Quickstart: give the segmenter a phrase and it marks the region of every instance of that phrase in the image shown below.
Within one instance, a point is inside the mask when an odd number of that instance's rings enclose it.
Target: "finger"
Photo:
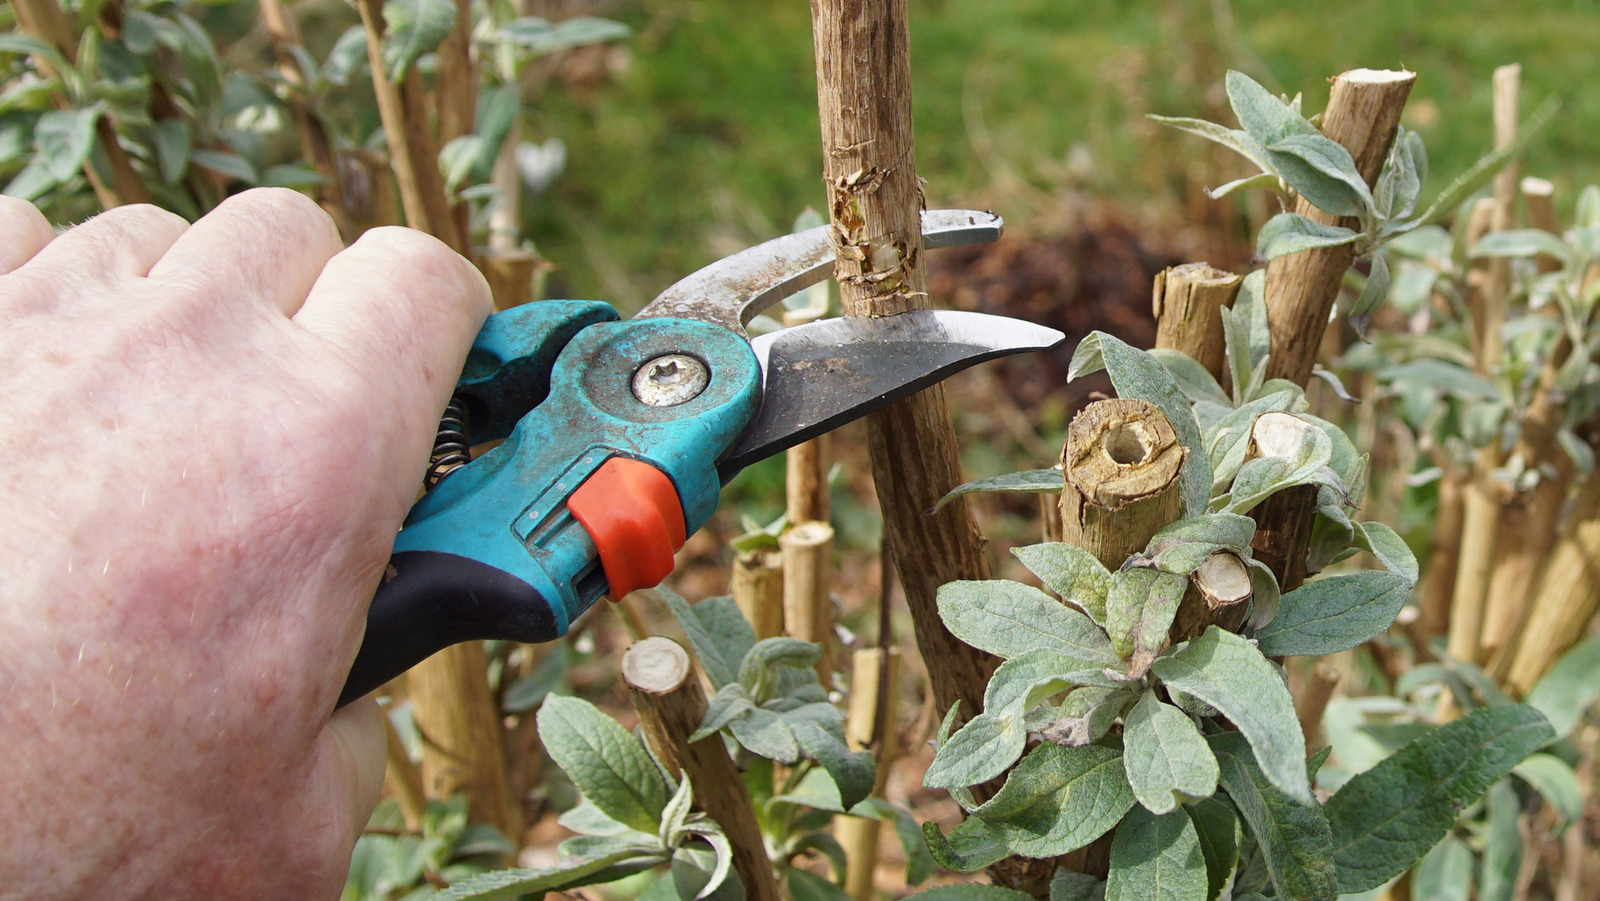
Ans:
[[[366,824],[379,799],[385,775],[387,731],[382,710],[373,698],[367,697],[351,703],[333,714],[322,737],[332,768],[333,789],[347,816],[348,836],[353,840]]]
[[[0,274],[9,273],[24,264],[55,237],[55,232],[42,214],[28,201],[0,194]]]
[[[398,510],[408,507],[437,428],[440,412],[448,401],[468,351],[491,306],[487,283],[475,267],[435,238],[408,228],[375,228],[329,262],[294,321],[332,346],[354,373],[348,384],[362,396],[351,400],[366,421],[351,424],[352,429],[366,429],[385,458],[374,462],[374,476],[396,486]]]
[[[38,250],[19,270],[54,276],[66,275],[74,279],[88,278],[108,281],[144,277],[188,227],[187,221],[176,214],[148,204],[132,204],[113,208],[96,216],[56,237]]]
[[[203,298],[253,296],[291,316],[298,310],[322,268],[343,246],[331,218],[308,197],[287,189],[261,187],[230,197],[194,224],[150,271],[150,278],[181,283]]]

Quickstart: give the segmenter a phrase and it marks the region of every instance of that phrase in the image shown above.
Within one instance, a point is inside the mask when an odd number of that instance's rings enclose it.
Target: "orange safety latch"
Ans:
[[[567,500],[567,508],[588,533],[596,547],[614,601],[637,589],[655,586],[672,572],[675,552],[686,540],[686,525],[679,496],[669,477],[649,463],[624,457],[608,458]]]

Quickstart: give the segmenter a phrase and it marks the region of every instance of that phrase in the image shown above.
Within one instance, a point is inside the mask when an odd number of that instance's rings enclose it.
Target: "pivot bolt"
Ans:
[[[633,393],[640,402],[653,407],[665,407],[678,405],[693,399],[703,392],[709,381],[709,372],[705,364],[697,358],[683,354],[668,354],[648,361],[635,372],[632,382]]]

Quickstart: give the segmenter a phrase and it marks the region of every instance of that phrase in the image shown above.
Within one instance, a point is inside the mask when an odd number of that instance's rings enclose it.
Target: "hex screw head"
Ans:
[[[640,402],[653,407],[675,406],[694,399],[704,390],[710,380],[707,366],[697,358],[683,354],[667,354],[648,361],[635,372],[632,382],[633,393]]]

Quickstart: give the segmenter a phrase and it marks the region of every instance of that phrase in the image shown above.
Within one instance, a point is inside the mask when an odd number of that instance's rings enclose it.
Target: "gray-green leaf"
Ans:
[[[1379,253],[1372,258],[1370,271],[1361,293],[1351,310],[1349,321],[1352,327],[1363,341],[1367,340],[1366,330],[1374,314],[1387,299],[1391,282],[1389,266],[1385,257]]]
[[[1111,581],[1111,574],[1092,553],[1069,544],[1056,542],[1013,548],[1012,552],[1049,590],[1079,607],[1097,622],[1104,622],[1106,599]]]
[[[435,51],[455,26],[457,15],[456,4],[448,0],[387,0],[382,8],[385,21],[384,54],[385,69],[391,82],[399,83],[413,63],[423,55]]]
[[[1321,808],[1314,803],[1300,803],[1279,791],[1258,767],[1247,741],[1237,733],[1224,733],[1208,738],[1219,763],[1221,783],[1247,825],[1280,897],[1318,901],[1332,901],[1342,887],[1336,881],[1330,825]]]
[[[938,588],[937,603],[941,619],[954,635],[965,643],[1003,658],[1012,658],[1032,649],[1052,649],[1084,661],[1105,666],[1117,666],[1119,660],[1104,635],[1086,615],[1027,585],[1003,580],[950,582]]]
[[[1215,757],[1191,719],[1180,710],[1159,700],[1152,690],[1144,694],[1127,715],[1124,732],[1124,763],[1131,788],[1142,805],[1155,814],[1172,813],[1182,802],[1208,797],[1215,793],[1219,774]]]
[[[589,884],[589,878],[606,870],[606,882],[652,867],[666,860],[666,853],[643,855],[640,851],[623,849],[606,856],[579,862],[572,866],[541,869],[510,869],[475,875],[459,880],[433,897],[434,901],[460,901],[517,898],[530,894],[536,895]],[[625,871],[610,876],[611,869],[620,867]]]
[[[1554,734],[1538,710],[1522,704],[1482,708],[1434,730],[1407,745],[1368,770],[1351,778],[1326,804],[1325,810],[1333,831],[1340,890],[1352,893],[1377,887],[1407,869],[1448,832],[1460,811]]]
[[[1318,209],[1334,215],[1370,218],[1374,212],[1370,189],[1357,171],[1348,149],[1319,133],[1290,135],[1265,147],[1268,156],[1283,179]]]
[[[538,733],[552,759],[564,770],[590,803],[618,822],[646,833],[655,833],[669,796],[666,782],[645,748],[614,720],[586,701],[554,694],[546,699],[537,716]]]
[[[1245,130],[1256,143],[1262,146],[1273,144],[1291,135],[1299,134],[1304,135],[1319,134],[1313,125],[1294,109],[1243,73],[1231,70],[1225,75],[1225,87],[1230,105]]]
[[[968,820],[985,822],[1002,837],[1010,853],[1039,858],[1054,856],[1082,847],[1109,831],[1135,803],[1118,751],[1096,746],[1072,749],[1045,743],[1032,750],[1008,777],[1005,785]]]
[[[1280,213],[1268,221],[1257,234],[1257,252],[1267,260],[1310,249],[1332,247],[1353,243],[1361,237],[1361,233],[1341,226],[1321,224],[1295,213]]]
[[[1405,604],[1413,581],[1402,574],[1382,571],[1364,571],[1322,578],[1305,584],[1281,597],[1278,615],[1255,635],[1261,653],[1270,656],[1313,656],[1334,653],[1362,644],[1387,630]]]
[[[40,116],[34,127],[34,137],[38,155],[52,178],[59,182],[70,178],[77,172],[92,150],[96,124],[102,111],[97,105],[77,109],[49,111]]]
[[[1129,676],[1142,677],[1157,654],[1167,646],[1170,627],[1189,584],[1188,576],[1144,568],[1124,569],[1114,574],[1106,605],[1106,624],[1112,647],[1127,661]]]
[[[1258,764],[1273,785],[1301,803],[1310,804],[1313,800],[1304,764],[1304,741],[1291,698],[1279,670],[1261,654],[1253,642],[1211,625],[1202,636],[1154,662],[1153,671],[1159,679],[1215,707],[1233,723],[1253,747]]]
[[[1205,901],[1208,889],[1207,871],[1194,824],[1186,814],[1179,812],[1157,815],[1135,807],[1121,823],[1112,844],[1106,901]]]
[[[1453,837],[1447,837],[1419,862],[1414,872],[1411,891],[1413,897],[1430,901],[1468,901],[1471,895],[1473,854],[1465,842]]]
[[[660,587],[655,590],[664,599],[690,644],[696,657],[715,689],[737,682],[742,660],[756,641],[756,635],[734,601],[728,597],[708,598],[692,605],[670,590]]]
[[[938,500],[930,512],[937,512],[951,501],[966,494],[979,493],[1043,493],[1060,492],[1064,486],[1064,476],[1061,468],[1048,468],[1009,473],[965,483],[953,489]]]
[[[1213,796],[1185,806],[1185,812],[1194,821],[1202,854],[1206,864],[1208,880],[1207,901],[1215,901],[1224,887],[1230,883],[1239,859],[1239,853],[1242,836],[1241,825],[1233,809],[1223,800]],[[1208,746],[1208,753],[1215,759]]]

